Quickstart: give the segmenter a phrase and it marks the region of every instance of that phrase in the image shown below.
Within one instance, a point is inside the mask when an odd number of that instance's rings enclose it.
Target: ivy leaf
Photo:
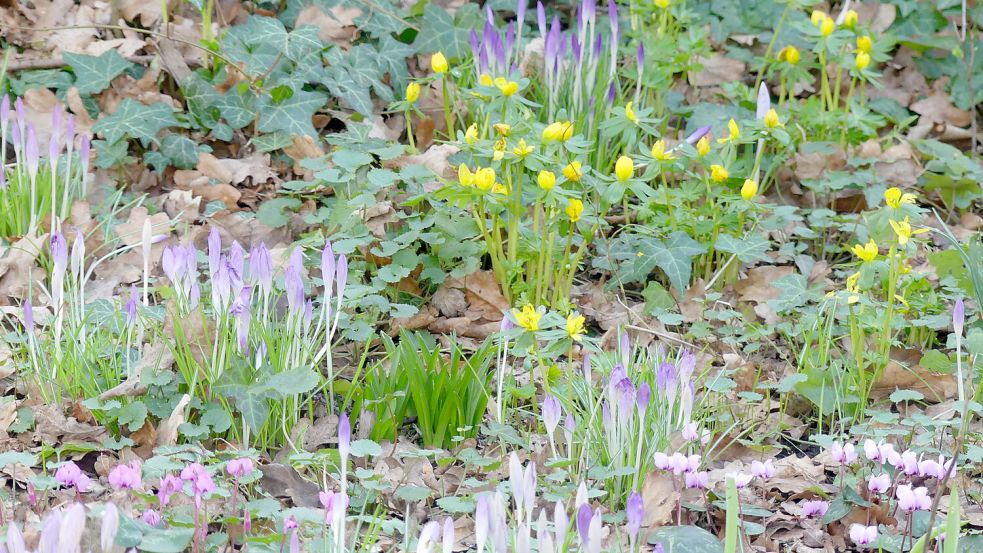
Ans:
[[[81,94],[94,94],[102,91],[109,87],[113,79],[134,65],[119,54],[118,50],[110,49],[100,56],[92,56],[81,54],[65,53],[63,57],[75,74],[75,85]]]
[[[318,26],[310,25],[303,25],[290,32],[287,37],[287,42],[286,55],[292,61],[297,62],[312,52],[320,51],[324,45],[320,38]]]
[[[469,27],[455,25],[455,21],[447,11],[432,3],[428,3],[425,8],[421,28],[412,46],[417,53],[434,53],[439,51],[449,58],[458,58],[463,56],[469,46]],[[466,7],[459,8],[458,13],[465,11]]]
[[[234,129],[242,128],[252,123],[256,116],[256,96],[252,91],[248,90],[240,92],[234,88],[217,98],[216,103],[223,119]]]
[[[246,25],[250,44],[263,44],[268,45],[274,48],[279,52],[287,51],[289,46],[289,39],[288,34],[282,22],[275,18],[269,17],[252,15],[247,21]]]
[[[160,151],[170,162],[175,167],[179,169],[192,169],[198,164],[199,152],[203,149],[208,152],[212,149],[207,146],[199,146],[196,142],[185,136],[175,134],[171,134],[166,136],[162,139]]]
[[[156,135],[164,128],[176,126],[184,126],[176,119],[174,109],[161,101],[150,105],[144,105],[132,99],[125,99],[120,104],[114,114],[104,115],[92,126],[92,132],[102,134],[109,143],[115,143],[126,137],[137,139],[146,147],[151,143],[156,141]]]
[[[323,93],[296,90],[292,97],[279,103],[274,103],[268,99],[261,100],[260,113],[257,128],[262,132],[284,131],[289,134],[307,136],[318,136],[311,122],[313,115],[326,104],[327,98]]]
[[[705,251],[705,248],[682,231],[674,231],[664,244],[656,239],[643,243],[643,253],[651,256],[656,266],[663,270],[673,287],[680,291],[685,291],[688,287],[692,269],[692,259]]]
[[[324,83],[332,94],[344,101],[349,107],[368,117],[372,117],[373,107],[371,93],[373,89],[379,97],[388,102],[393,99],[393,92],[382,80],[383,73],[378,62],[379,53],[371,45],[362,44],[354,47],[346,54],[338,48],[333,49],[325,56],[329,66],[325,72]]]
[[[770,259],[766,254],[771,245],[768,239],[760,235],[755,234],[744,238],[737,238],[730,234],[725,233],[718,236],[715,247],[719,251],[735,254],[740,262],[745,263],[752,263],[758,261],[770,261]]]
[[[405,86],[408,75],[408,66],[406,62],[406,58],[414,54],[415,50],[412,46],[405,44],[394,39],[388,35],[383,36],[378,45],[378,55],[376,60],[381,71],[388,74],[391,82],[395,90],[402,90]]]
[[[801,307],[812,301],[818,300],[821,296],[821,290],[819,286],[810,286],[806,277],[800,274],[793,274],[776,280],[771,285],[779,291],[779,299],[768,300],[768,305],[777,312],[784,312]]]

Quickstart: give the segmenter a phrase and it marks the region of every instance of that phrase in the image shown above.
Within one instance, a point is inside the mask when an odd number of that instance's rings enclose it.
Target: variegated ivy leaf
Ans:
[[[126,137],[140,140],[145,148],[155,141],[157,134],[164,128],[179,126],[185,126],[176,118],[174,108],[162,102],[146,105],[131,99],[124,99],[119,105],[114,113],[110,115],[103,115],[92,127],[93,132],[103,135],[108,143],[116,143]]]
[[[99,56],[92,56],[81,54],[65,53],[64,58],[75,74],[75,85],[81,94],[94,94],[102,91],[109,87],[113,79],[134,65],[123,57],[116,50],[111,49]]]

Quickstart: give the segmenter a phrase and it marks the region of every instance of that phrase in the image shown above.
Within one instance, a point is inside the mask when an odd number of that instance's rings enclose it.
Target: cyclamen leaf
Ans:
[[[320,376],[315,371],[308,367],[299,367],[272,375],[267,383],[271,389],[282,397],[291,396],[307,392],[315,388],[320,380]]]
[[[134,65],[119,54],[117,50],[111,49],[99,56],[91,56],[82,54],[66,53],[62,56],[75,73],[75,85],[81,94],[94,94],[102,91],[109,87],[113,79]]]
[[[302,203],[299,199],[291,197],[278,197],[266,201],[261,204],[256,214],[259,221],[273,228],[278,228],[286,226],[290,219],[284,213],[285,210],[298,208]]]
[[[156,136],[162,129],[175,126],[184,126],[176,119],[174,109],[161,101],[150,105],[144,105],[132,99],[125,99],[120,104],[114,114],[104,115],[92,126],[92,132],[102,134],[108,143],[115,143],[126,137],[137,139],[146,147],[151,143],[156,141]]]
[[[323,93],[296,90],[292,97],[278,104],[274,103],[267,99],[261,102],[259,120],[257,126],[258,130],[265,132],[283,131],[291,135],[318,136],[311,122],[313,115],[326,104],[327,98]]]

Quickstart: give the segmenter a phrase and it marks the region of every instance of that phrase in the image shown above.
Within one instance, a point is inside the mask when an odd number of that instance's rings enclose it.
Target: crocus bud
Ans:
[[[30,298],[26,298],[23,304],[24,316],[24,320],[25,328],[30,337],[33,333],[35,325],[32,306]]]
[[[83,134],[81,138],[79,152],[82,168],[84,172],[88,170],[89,161],[90,157],[90,138],[88,134]]]
[[[637,406],[640,416],[644,417],[648,405],[650,401],[651,393],[651,389],[648,382],[643,382],[639,388],[636,397]]]
[[[416,551],[418,553],[430,553],[436,545],[440,532],[440,525],[434,521],[426,523],[421,531],[417,544]]]
[[[218,272],[221,253],[221,237],[216,227],[212,226],[207,239],[208,251],[209,275],[213,276]]]
[[[476,549],[478,553],[483,553],[488,536],[490,527],[490,510],[488,494],[481,494],[477,497],[474,516],[475,528],[475,535]]]
[[[81,539],[85,528],[86,518],[86,514],[85,507],[79,503],[75,503],[67,508],[63,516],[59,534],[58,547],[58,551],[68,552],[79,551]],[[112,517],[108,512],[104,518],[110,518],[110,522],[108,528],[105,519],[103,522],[103,530],[104,534],[111,534],[114,541],[115,535],[118,528],[118,511],[116,515],[115,526],[112,522]]]
[[[49,163],[52,167],[56,167],[57,163],[60,152],[61,147],[56,134],[53,134],[49,141],[49,149],[48,153],[49,157]]]
[[[965,310],[964,301],[961,297],[955,301],[953,309],[953,323],[954,331],[958,336],[962,336],[964,328],[965,318]]]
[[[331,297],[332,291],[332,287],[336,272],[336,259],[330,241],[326,241],[321,254],[321,267],[322,279],[324,283],[324,294],[325,298]]]
[[[453,519],[450,517],[446,517],[444,522],[442,536],[442,553],[452,553],[455,541],[455,529]]]
[[[641,76],[644,72],[645,62],[645,52],[644,43],[640,42],[636,53],[636,57],[637,69],[639,76],[639,80],[641,80]]]
[[[117,533],[119,528],[119,513],[117,507],[112,503],[106,503],[103,512],[101,526],[100,542],[103,553],[108,553],[113,550]],[[84,510],[82,516],[85,517]]]
[[[627,523],[627,529],[630,537],[633,541],[637,536],[644,516],[644,503],[641,496],[638,492],[632,492],[629,497],[626,505]]]
[[[759,87],[757,96],[756,107],[756,119],[763,120],[765,116],[771,108],[770,95],[766,84],[762,82]]]
[[[340,305],[341,299],[343,299],[348,277],[348,262],[346,254],[342,254],[337,257],[336,278],[335,276],[336,294]]]
[[[343,412],[340,418],[338,432],[338,449],[343,463],[347,462],[348,457],[350,453],[351,435],[351,426],[348,414]]]
[[[39,157],[40,157],[37,140],[33,126],[29,126],[27,132],[27,140],[25,153],[29,176],[32,180],[36,179],[39,166]]]
[[[587,550],[589,542],[589,537],[590,527],[594,514],[589,504],[585,503],[579,507],[576,518],[578,534],[583,548]]]
[[[53,274],[57,277],[63,277],[67,270],[68,262],[68,248],[64,236],[60,233],[56,232],[51,235],[50,242],[50,247],[53,263]]]
[[[542,415],[544,424],[549,435],[552,437],[559,423],[561,414],[561,407],[559,402],[554,396],[550,395],[544,399],[542,406]]]
[[[10,117],[10,103],[9,96],[4,93],[0,99],[0,124],[5,126],[9,123]]]
[[[537,1],[537,23],[539,32],[541,36],[545,39],[547,34],[547,28],[546,19],[545,8],[541,0]]]

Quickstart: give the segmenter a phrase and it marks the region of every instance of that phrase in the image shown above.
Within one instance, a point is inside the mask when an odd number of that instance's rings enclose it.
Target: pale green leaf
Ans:
[[[68,53],[63,54],[65,61],[72,69],[75,75],[75,85],[81,94],[94,94],[102,91],[109,87],[113,79],[134,65],[119,54],[117,50],[111,49],[99,56],[91,56],[82,54]]]

